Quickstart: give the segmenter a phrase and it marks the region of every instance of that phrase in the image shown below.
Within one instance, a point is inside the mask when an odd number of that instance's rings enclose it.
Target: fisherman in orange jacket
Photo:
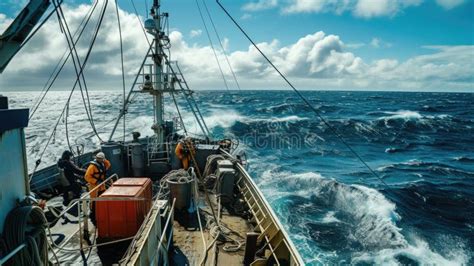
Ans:
[[[105,158],[105,155],[102,151],[96,154],[94,161],[91,161],[86,171],[84,178],[88,184],[87,184],[89,191],[93,190],[95,188],[106,179],[106,171],[111,167],[111,163]],[[103,184],[97,189],[90,193],[90,198],[95,198],[101,195],[106,189],[105,184]],[[91,212],[90,217],[94,225],[95,223],[95,204],[96,203],[92,202]]]
[[[189,167],[190,161],[195,155],[195,149],[193,144],[191,138],[187,138],[179,141],[176,147],[175,152],[176,156],[181,160],[183,169],[187,170]]]

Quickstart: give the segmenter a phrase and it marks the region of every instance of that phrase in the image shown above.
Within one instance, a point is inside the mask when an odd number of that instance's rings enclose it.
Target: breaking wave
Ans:
[[[443,265],[458,265],[467,263],[470,259],[470,254],[468,248],[459,244],[446,251],[450,254],[439,253],[431,249],[427,242],[421,238],[412,234],[403,235],[403,230],[397,225],[403,217],[398,213],[396,204],[387,198],[377,190],[361,185],[347,185],[312,172],[297,174],[274,169],[264,171],[258,182],[273,203],[278,206],[277,211],[289,220],[298,220],[299,226],[295,228],[288,228],[290,232],[305,236],[295,240],[302,246],[307,247],[314,245],[318,247],[320,253],[313,253],[313,257],[308,258],[309,262],[317,264],[324,262],[357,264],[361,263],[390,264],[394,265],[416,263]],[[300,218],[290,217],[294,215]]]

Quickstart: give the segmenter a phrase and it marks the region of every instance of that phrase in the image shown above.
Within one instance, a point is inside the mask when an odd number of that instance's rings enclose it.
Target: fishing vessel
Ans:
[[[215,139],[209,130],[178,63],[170,58],[169,14],[160,11],[160,0],[154,0],[149,19],[145,21],[142,30],[152,37],[131,89],[122,105],[111,134],[95,151],[87,152],[69,147],[74,156],[75,164],[85,167],[99,151],[112,163],[106,177],[94,188],[86,190],[64,207],[57,193],[64,175],[56,164],[42,168],[38,159],[35,169],[28,169],[25,147],[25,130],[31,117],[28,109],[10,109],[6,97],[0,97],[0,184],[0,265],[90,264],[151,265],[304,265],[302,259],[271,207],[245,168],[246,160],[244,153],[236,153],[238,141],[230,139]],[[0,38],[0,70],[4,70],[8,63],[49,17],[56,15],[61,28],[68,41],[69,55],[74,61],[76,80],[71,96],[77,85],[83,92],[83,71],[109,1],[94,1],[89,17],[101,3],[100,19],[86,57],[81,60],[77,54],[75,46],[81,35],[76,38],[71,34],[61,7],[62,1],[31,0]],[[153,98],[154,124],[150,125],[154,132],[153,136],[143,137],[136,131],[130,141],[114,138],[117,128],[136,94]],[[184,98],[201,133],[200,137],[192,135],[187,131],[176,100],[177,95]],[[165,120],[165,97],[172,99],[178,115],[175,119]],[[108,187],[99,197],[92,196],[102,186]],[[46,11],[53,9],[39,24]],[[70,97],[62,113],[67,112]],[[95,224],[90,219],[91,213],[95,216]],[[90,20],[84,19],[83,29]]]

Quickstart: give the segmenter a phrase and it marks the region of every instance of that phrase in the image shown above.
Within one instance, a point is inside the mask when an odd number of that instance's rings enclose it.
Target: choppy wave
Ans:
[[[307,264],[334,264],[473,265],[474,229],[474,141],[474,113],[468,109],[474,105],[474,94],[455,94],[359,92],[305,92],[303,93],[333,128],[329,128],[313,114],[311,110],[289,92],[281,91],[252,91],[244,93],[230,92],[195,92],[207,125],[215,137],[237,137],[249,154],[250,170],[303,256]],[[51,92],[26,129],[28,161],[30,170],[42,152],[56,120],[67,97],[66,92]],[[122,96],[114,92],[91,92],[91,101],[95,121],[100,137],[107,140],[121,106]],[[88,151],[98,147],[100,141],[91,130],[79,96],[77,95],[70,104],[69,135],[71,145],[83,144]],[[153,134],[151,127],[153,120],[152,101],[140,94],[129,108],[126,120],[125,138],[130,138],[131,131],[139,131],[144,136]],[[60,121],[55,135],[45,153],[40,168],[55,162],[62,151],[68,147],[64,121]],[[384,185],[361,165],[333,133],[334,129],[372,166],[388,186]],[[38,93],[10,93],[10,106],[22,108],[31,106]],[[200,130],[184,99],[178,99],[188,132],[199,134]],[[171,108],[165,108],[166,118],[177,117],[177,112]],[[122,122],[115,133],[118,140],[123,138]],[[172,100],[165,98],[166,107],[173,106]],[[284,145],[270,145],[276,142]]]
[[[411,235],[406,237],[397,223],[402,219],[397,210],[397,206],[377,190],[360,185],[347,185],[311,172],[299,174],[276,170],[265,170],[258,183],[270,197],[272,202],[285,203],[294,215],[308,216],[300,219],[300,228],[289,230],[301,233],[306,231],[306,238],[298,239],[306,245],[316,245],[321,251],[309,260],[318,263],[323,256],[327,262],[333,251],[339,254],[331,262],[391,264],[397,265],[412,262],[416,263],[420,262],[428,264],[451,265],[466,264],[470,258],[470,252],[466,246],[449,249],[450,254],[439,253],[431,249],[425,240]],[[345,257],[344,253],[350,249],[353,255]],[[308,226],[312,229],[310,233],[305,230]],[[323,238],[331,237],[331,242]]]

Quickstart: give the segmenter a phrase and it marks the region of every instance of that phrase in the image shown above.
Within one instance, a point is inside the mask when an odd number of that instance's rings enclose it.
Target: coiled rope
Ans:
[[[42,209],[36,206],[24,206],[13,209],[7,216],[4,227],[5,239],[7,250],[9,253],[22,244],[26,244],[26,247],[22,249],[15,255],[11,261],[11,265],[15,266],[32,265],[36,265],[40,266],[44,265],[48,265],[48,245],[47,236],[45,230],[47,227],[47,221]]]

